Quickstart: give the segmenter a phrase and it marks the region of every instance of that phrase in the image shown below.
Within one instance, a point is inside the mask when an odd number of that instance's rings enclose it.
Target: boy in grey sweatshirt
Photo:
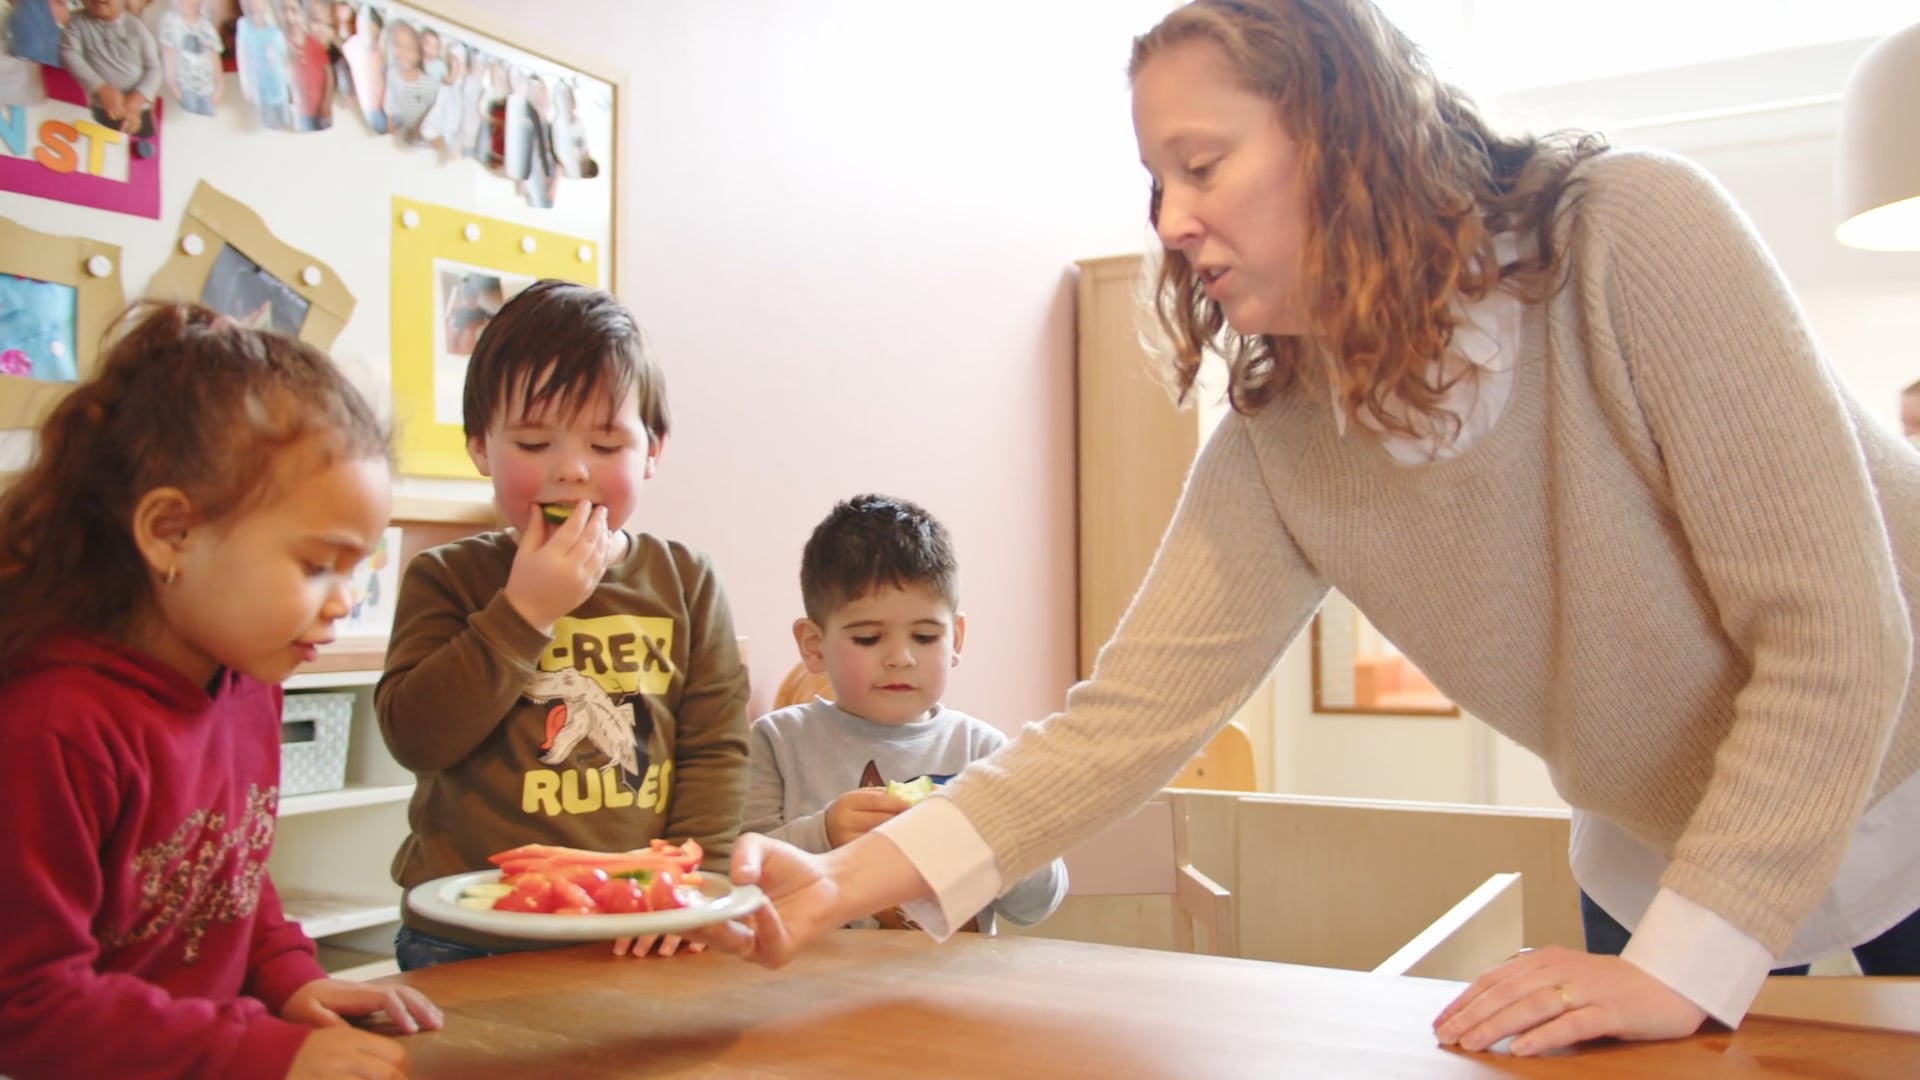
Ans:
[[[964,616],[957,611],[957,564],[948,533],[929,513],[908,501],[866,494],[838,504],[813,533],[803,552],[801,584],[806,614],[793,628],[807,670],[826,674],[834,695],[772,712],[753,723],[749,748],[749,790],[743,831],[764,833],[816,853],[839,847],[909,807],[908,798],[887,788],[913,781],[937,784],[1008,741],[998,728],[940,704],[949,670],[957,664],[964,638]],[[978,916],[978,930],[992,934],[997,916],[1022,926],[1035,924],[1058,908],[1068,886],[1064,864],[1057,859],[1008,889]],[[896,909],[857,924],[902,927],[912,925]]]

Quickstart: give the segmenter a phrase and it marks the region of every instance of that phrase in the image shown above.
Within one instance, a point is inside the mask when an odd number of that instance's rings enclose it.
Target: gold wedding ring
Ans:
[[[1563,1007],[1563,1013],[1575,1009],[1576,1007],[1569,993],[1565,987],[1557,984],[1554,989],[1558,995]]]

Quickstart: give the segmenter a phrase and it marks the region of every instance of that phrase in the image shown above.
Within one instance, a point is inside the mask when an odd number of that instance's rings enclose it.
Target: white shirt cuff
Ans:
[[[1002,890],[1002,878],[995,854],[961,810],[945,797],[934,797],[880,825],[876,830],[897,846],[931,888],[932,898],[912,900],[902,905],[907,915],[937,941],[944,941],[973,916],[993,902]]]
[[[1769,949],[1719,915],[1669,888],[1660,888],[1621,955],[1729,1027],[1737,1027],[1763,985],[1775,958]]]

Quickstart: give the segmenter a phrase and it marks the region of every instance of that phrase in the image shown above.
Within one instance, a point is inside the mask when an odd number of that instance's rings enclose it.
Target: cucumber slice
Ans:
[[[496,902],[494,898],[463,895],[456,900],[457,905],[463,908],[478,910],[492,910]]]
[[[483,898],[491,900],[511,894],[515,889],[503,883],[482,883],[467,886],[462,892],[463,897]]]

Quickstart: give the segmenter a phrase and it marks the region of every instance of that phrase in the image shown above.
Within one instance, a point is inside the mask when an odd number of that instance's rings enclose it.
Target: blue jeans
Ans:
[[[1875,939],[1854,947],[1852,951],[1863,975],[1920,975],[1920,911],[1916,911]],[[1579,897],[1587,952],[1597,954],[1620,955],[1631,935],[1620,923],[1605,912],[1582,891]],[[1775,975],[1806,975],[1809,969],[1808,964],[1773,970]]]
[[[449,940],[401,926],[395,935],[395,958],[398,967],[402,972],[448,963],[482,958],[516,950],[483,948]]]

